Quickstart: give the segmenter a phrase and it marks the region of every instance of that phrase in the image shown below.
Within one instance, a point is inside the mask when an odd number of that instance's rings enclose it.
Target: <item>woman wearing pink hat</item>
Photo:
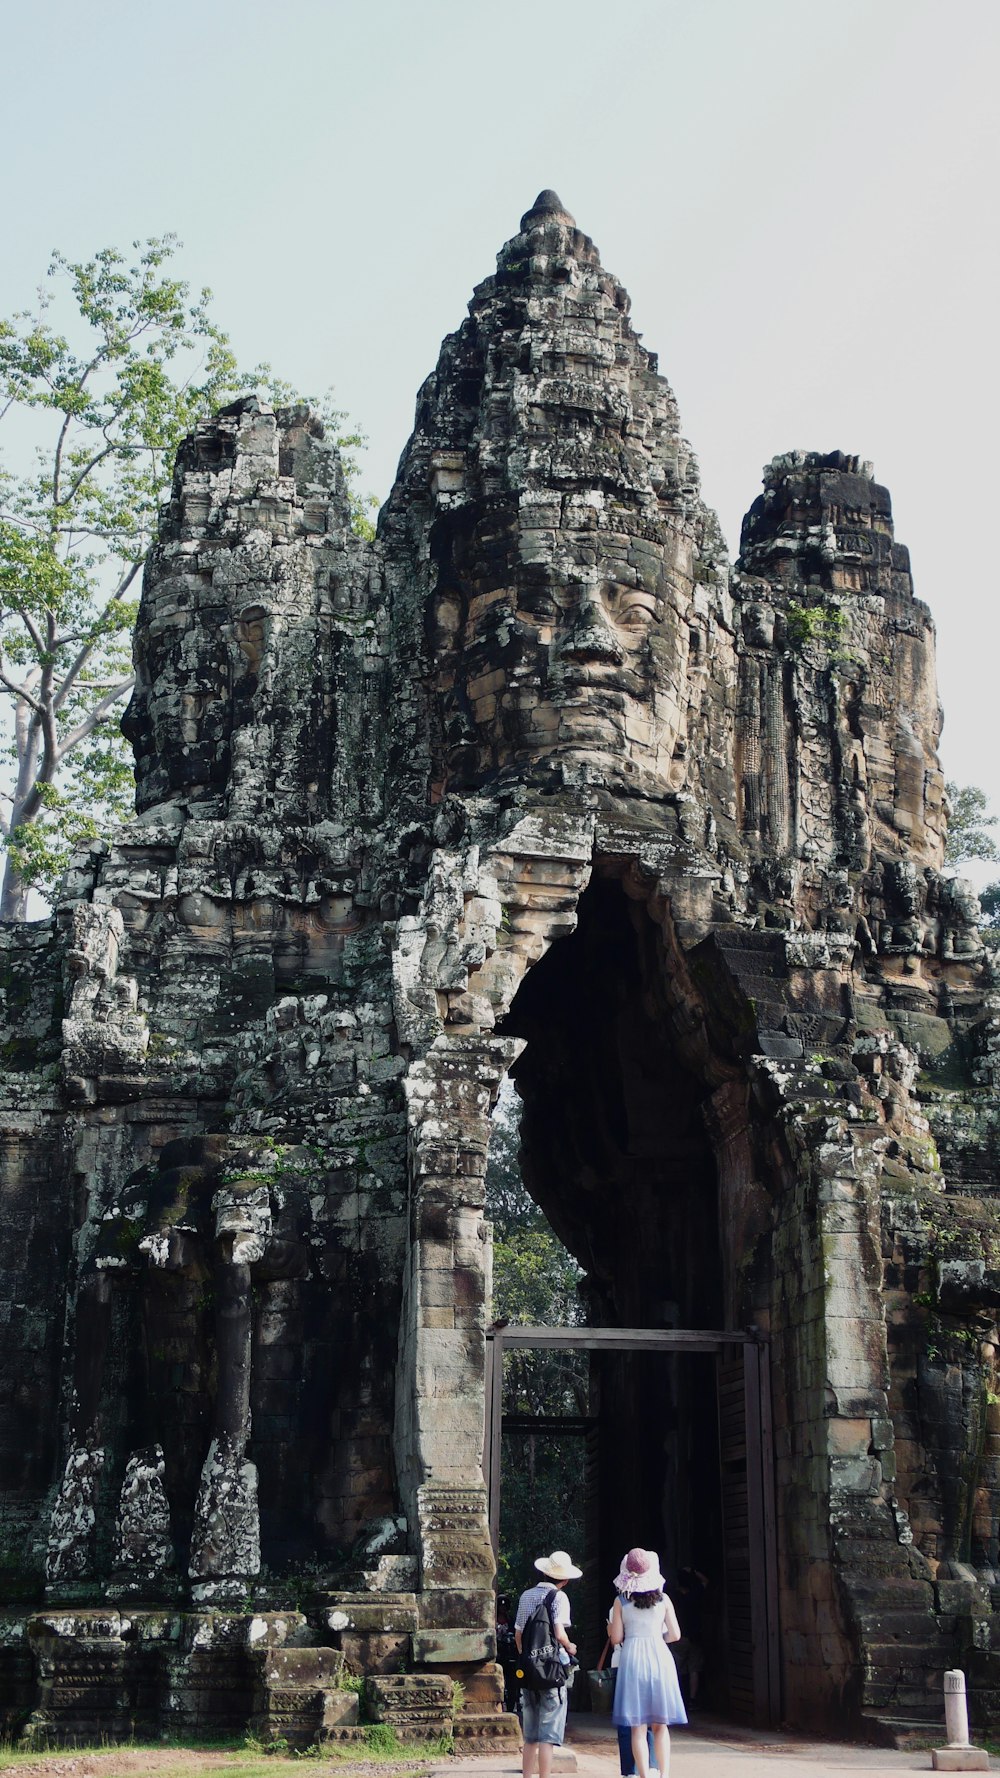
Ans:
[[[627,1552],[614,1583],[618,1595],[612,1609],[610,1636],[613,1644],[621,1646],[612,1717],[615,1726],[630,1728],[637,1778],[649,1778],[647,1727],[652,1730],[656,1765],[662,1778],[667,1778],[670,1748],[668,1724],[684,1724],[687,1720],[673,1658],[665,1643],[680,1640],[680,1630],[672,1602],[667,1598],[656,1552],[635,1548]]]

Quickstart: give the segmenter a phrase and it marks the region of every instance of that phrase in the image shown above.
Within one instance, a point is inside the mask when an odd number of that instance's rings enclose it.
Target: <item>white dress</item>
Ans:
[[[638,1608],[632,1603],[622,1598],[621,1607],[625,1634],[616,1679],[612,1718],[615,1727],[632,1727],[657,1723],[684,1724],[687,1719],[673,1658],[663,1638],[666,1604],[663,1600],[648,1608]]]

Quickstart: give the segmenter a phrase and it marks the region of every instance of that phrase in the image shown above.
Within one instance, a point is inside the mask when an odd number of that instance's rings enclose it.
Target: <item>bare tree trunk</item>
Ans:
[[[35,815],[38,805],[36,778],[40,780],[41,724],[22,700],[15,708],[15,729],[18,759],[18,772],[6,835],[9,840]],[[0,921],[23,923],[27,920],[28,885],[24,881],[9,851],[5,863],[2,892],[0,896]]]
[[[8,853],[5,864],[2,894],[0,894],[0,921],[23,923],[27,920],[27,907],[29,888],[15,868],[13,859]]]

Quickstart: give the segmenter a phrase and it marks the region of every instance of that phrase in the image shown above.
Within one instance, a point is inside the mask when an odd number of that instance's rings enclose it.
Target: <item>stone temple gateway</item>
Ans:
[[[525,215],[428,378],[374,545],[352,535],[341,463],[309,412],[241,401],[185,441],[145,579],[126,729],[136,754],[136,819],[73,866],[52,921],[3,931],[0,1439],[0,1713],[35,1739],[175,1731],[350,1736],[358,1702],[343,1673],[366,1674],[369,1710],[416,1733],[451,1726],[456,1678],[465,1690],[455,1729],[470,1742],[502,1735],[482,1457],[492,1244],[482,1198],[491,1111],[508,1072],[521,1095],[524,1179],[581,1267],[594,1327],[752,1329],[770,1350],[782,1714],[887,1737],[939,1716],[942,1669],[965,1665],[979,1721],[999,1715],[1000,1487],[998,1074],[1000,1001],[968,886],[940,874],[946,828],[931,620],[893,535],[889,495],[857,457],[794,452],[770,464],[731,569],[668,386],[630,324],[628,296],[551,191]],[[727,1529],[707,1472],[719,1460],[716,1400],[680,1363],[621,1390],[612,1446],[630,1448],[615,1526],[587,1556],[601,1602],[620,1534],[659,1511],[667,1543]]]

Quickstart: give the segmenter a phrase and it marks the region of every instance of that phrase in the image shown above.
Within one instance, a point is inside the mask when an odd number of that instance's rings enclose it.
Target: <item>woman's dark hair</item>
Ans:
[[[647,1609],[662,1601],[664,1596],[661,1588],[635,1593],[627,1601],[639,1609]]]

